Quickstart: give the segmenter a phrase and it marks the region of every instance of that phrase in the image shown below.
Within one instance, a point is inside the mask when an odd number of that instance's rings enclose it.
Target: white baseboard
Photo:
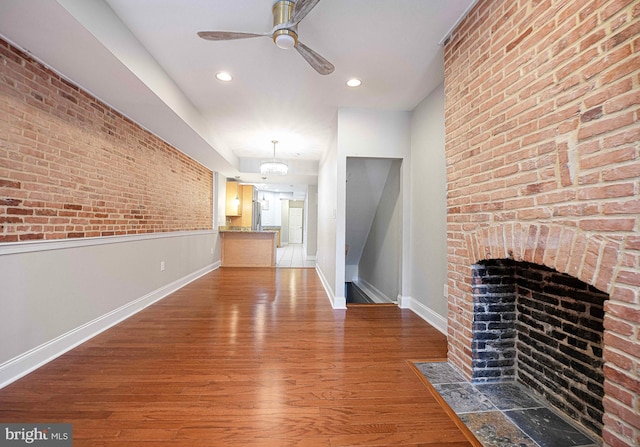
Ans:
[[[400,303],[400,308],[407,308],[411,310],[443,334],[447,336],[448,326],[447,319],[429,308],[422,303],[411,297],[402,296]]]
[[[354,283],[370,298],[376,303],[394,303],[395,301],[387,296],[381,291],[371,284],[362,278],[358,278]]]
[[[220,267],[220,262],[218,261],[162,287],[76,328],[24,353],[0,365],[0,389],[8,385],[97,335],[183,287],[202,276]]]
[[[333,309],[346,309],[346,296],[335,296],[330,287],[328,282],[321,269],[316,265],[316,271],[321,280],[321,282]]]

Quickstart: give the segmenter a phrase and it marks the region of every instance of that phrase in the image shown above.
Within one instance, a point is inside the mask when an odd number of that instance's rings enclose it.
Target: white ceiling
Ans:
[[[441,42],[476,1],[467,0],[323,0],[299,23],[299,39],[335,65],[334,73],[324,76],[315,72],[295,50],[281,50],[267,37],[220,42],[206,41],[195,35],[199,30],[271,32],[273,0],[1,0],[0,5],[0,34],[115,108],[212,169],[243,180],[261,182],[259,174],[254,173],[261,159],[272,157],[272,139],[279,140],[276,156],[289,160],[292,173],[287,179],[267,179],[288,184],[314,184],[317,180],[317,163],[335,135],[337,110],[342,107],[411,110],[444,79]],[[224,69],[235,77],[231,83],[222,83],[213,76]],[[351,77],[359,77],[364,83],[354,90],[344,84]]]

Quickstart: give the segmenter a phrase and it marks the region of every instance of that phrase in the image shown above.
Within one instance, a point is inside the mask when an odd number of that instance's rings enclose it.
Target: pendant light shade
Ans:
[[[273,158],[269,160],[262,162],[260,166],[260,171],[263,176],[276,175],[282,176],[287,175],[288,171],[288,166],[286,162],[279,160],[275,158],[275,149],[278,142],[277,140],[272,140],[273,146]]]

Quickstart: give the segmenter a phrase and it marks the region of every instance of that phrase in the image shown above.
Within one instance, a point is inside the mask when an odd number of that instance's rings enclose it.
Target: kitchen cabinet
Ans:
[[[236,182],[227,182],[226,209],[226,214],[230,226],[252,228],[253,206],[254,185],[241,185]]]
[[[243,209],[242,204],[243,200],[242,193],[242,186],[235,182],[226,182],[226,200],[225,213],[227,217],[234,216],[241,216]]]
[[[276,245],[277,249],[282,247],[281,242],[281,227],[279,226],[264,226],[262,229],[266,231],[275,231],[276,233]]]
[[[253,201],[253,193],[254,187],[251,185],[241,185],[242,192],[241,195],[242,196],[241,203],[241,219],[240,226],[245,227],[252,227]]]
[[[226,230],[220,230],[221,240],[221,263],[222,267],[276,267],[276,256],[275,231]]]

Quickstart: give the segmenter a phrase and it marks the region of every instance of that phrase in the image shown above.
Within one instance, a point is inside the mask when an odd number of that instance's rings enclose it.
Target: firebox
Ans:
[[[472,330],[472,380],[476,382],[518,381],[545,399],[555,407],[599,436],[602,434],[603,398],[604,394],[603,351],[603,331],[604,303],[608,295],[577,279],[544,266],[505,259],[480,261],[472,267],[474,315]]]

